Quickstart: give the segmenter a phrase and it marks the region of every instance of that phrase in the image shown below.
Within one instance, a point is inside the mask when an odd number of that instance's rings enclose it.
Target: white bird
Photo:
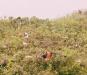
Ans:
[[[24,33],[24,38],[27,39],[28,39],[29,36],[27,32]]]

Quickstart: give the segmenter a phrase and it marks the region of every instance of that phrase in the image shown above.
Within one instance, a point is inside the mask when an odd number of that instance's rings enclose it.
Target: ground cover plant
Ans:
[[[79,10],[79,11],[70,15],[66,15],[66,16],[61,18],[49,20],[50,19],[40,19],[34,16],[30,18],[26,17],[21,17],[13,18],[15,17],[1,18],[0,21],[0,75],[87,75],[87,11],[83,11]],[[46,61],[42,56],[46,51],[52,52],[52,58]]]

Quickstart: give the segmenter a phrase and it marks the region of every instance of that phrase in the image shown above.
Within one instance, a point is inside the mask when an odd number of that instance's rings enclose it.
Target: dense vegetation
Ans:
[[[40,19],[36,17],[30,17],[32,18],[25,17],[21,18],[21,17],[14,18],[12,17],[1,19],[0,20],[0,75],[87,75],[87,13],[85,10],[84,12],[80,11],[76,13],[71,14],[73,15],[68,15],[64,17],[57,19],[52,20],[46,19]],[[54,53],[53,58],[46,62],[45,61],[35,57],[41,53],[48,50]],[[24,34],[25,32],[28,33],[29,37],[27,40],[24,38]]]

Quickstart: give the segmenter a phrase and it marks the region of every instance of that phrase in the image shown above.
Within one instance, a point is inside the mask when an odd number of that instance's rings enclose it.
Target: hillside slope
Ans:
[[[59,19],[52,20],[46,19],[40,19],[34,16],[35,17],[30,18],[24,17],[25,18],[18,17],[16,18],[10,17],[6,19],[1,19],[0,22],[0,75],[87,75],[87,13],[86,11],[84,12],[80,11],[76,13],[74,13],[71,15],[66,16]],[[38,58],[35,56],[39,56],[39,58],[41,53],[42,55],[45,51],[49,51],[53,53],[53,57],[48,61],[43,60],[45,59]]]

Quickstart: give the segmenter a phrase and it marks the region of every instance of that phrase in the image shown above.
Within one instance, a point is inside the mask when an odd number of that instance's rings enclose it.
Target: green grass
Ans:
[[[0,75],[87,75],[87,13],[83,12],[83,14],[78,13],[74,13],[71,15],[57,19],[53,20],[45,19],[40,19],[34,16],[35,17],[29,18],[25,17],[23,18],[19,17],[15,18],[10,17],[7,19],[1,19],[0,22]],[[54,54],[52,58],[52,59],[47,62],[46,62],[42,59],[36,58],[36,55],[38,55],[41,53],[45,52],[47,50],[53,52]],[[23,44],[23,42],[27,40],[24,39],[24,34],[26,31],[29,35],[29,37],[27,43],[28,43],[26,47]],[[7,60],[6,65],[3,65],[4,60]]]

